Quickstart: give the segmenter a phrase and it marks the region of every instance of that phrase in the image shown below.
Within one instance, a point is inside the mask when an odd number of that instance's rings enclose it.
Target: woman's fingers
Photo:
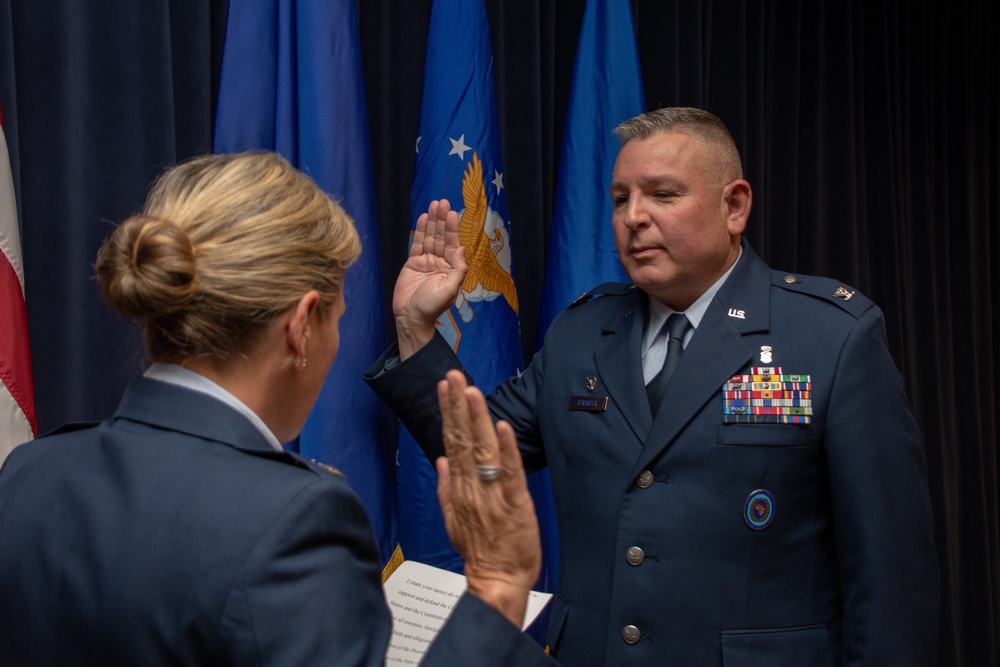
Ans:
[[[475,462],[474,447],[474,435],[468,400],[465,393],[468,387],[464,374],[456,370],[447,372],[445,379],[438,383],[438,396],[443,422],[443,436],[445,449],[452,475],[461,480],[474,473]]]
[[[488,485],[498,480],[502,473],[501,456],[495,428],[492,419],[481,392],[476,387],[465,387],[464,395],[471,419],[471,427],[473,440],[472,447],[476,472],[481,482]]]
[[[496,423],[496,432],[498,439],[498,446],[499,464],[502,470],[501,479],[505,496],[513,502],[523,502],[525,498],[530,499],[523,463],[520,452],[517,446],[516,436],[511,426],[506,422],[501,421]]]

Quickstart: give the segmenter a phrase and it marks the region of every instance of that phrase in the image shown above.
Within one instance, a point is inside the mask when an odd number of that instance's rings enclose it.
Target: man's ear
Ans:
[[[726,211],[729,233],[736,237],[743,232],[750,213],[752,202],[752,191],[749,183],[743,179],[737,179],[725,186],[723,194],[723,201]]]
[[[317,312],[319,301],[319,293],[312,289],[302,297],[292,309],[291,315],[286,326],[286,335],[289,354],[297,360],[306,359],[306,355],[310,324],[310,320]]]

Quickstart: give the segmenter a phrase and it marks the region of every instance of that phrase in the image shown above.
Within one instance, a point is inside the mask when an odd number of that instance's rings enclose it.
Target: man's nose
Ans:
[[[633,230],[638,229],[649,224],[650,219],[641,197],[630,197],[625,209],[623,222],[628,229]]]

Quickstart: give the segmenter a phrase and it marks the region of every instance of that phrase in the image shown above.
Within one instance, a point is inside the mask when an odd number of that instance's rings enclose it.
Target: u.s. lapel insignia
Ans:
[[[760,349],[760,362],[764,364],[772,364],[772,347],[768,345],[762,345]]]

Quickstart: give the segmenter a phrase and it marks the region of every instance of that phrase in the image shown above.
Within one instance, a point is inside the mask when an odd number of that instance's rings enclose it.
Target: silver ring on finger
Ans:
[[[496,481],[501,475],[501,467],[497,465],[487,465],[477,464],[476,466],[477,474],[480,480],[484,482]]]

